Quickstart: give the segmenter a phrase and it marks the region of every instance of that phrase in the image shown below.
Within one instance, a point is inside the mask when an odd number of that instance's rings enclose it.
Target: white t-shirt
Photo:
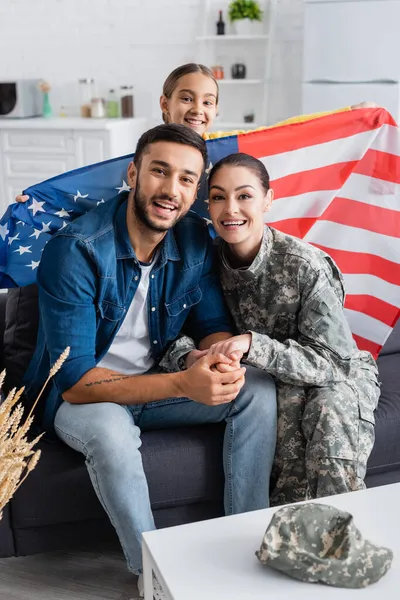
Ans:
[[[142,374],[152,367],[155,363],[151,353],[151,347],[149,335],[147,304],[147,299],[149,284],[149,278],[151,270],[154,264],[154,259],[151,264],[140,265],[141,271],[141,279],[134,297],[125,316],[124,320],[111,345],[107,353],[97,365],[97,367],[111,369],[128,375]]]

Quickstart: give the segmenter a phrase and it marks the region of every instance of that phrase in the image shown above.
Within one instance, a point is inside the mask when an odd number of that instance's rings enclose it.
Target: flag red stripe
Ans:
[[[354,334],[353,333],[353,337],[359,349],[369,351],[375,359],[376,359],[382,347],[383,346],[376,343],[361,336]]]
[[[282,232],[302,239],[306,235],[317,219],[315,218],[293,218],[279,221],[272,223],[271,226]]]
[[[373,109],[360,109],[356,111],[346,111],[312,119],[305,124],[301,122],[271,128],[261,132],[256,132],[238,135],[238,151],[246,153],[258,158],[279,154],[344,138],[360,133],[376,129],[385,124],[395,125],[393,118],[386,110],[379,108]]]
[[[371,149],[368,149],[364,156],[355,169],[354,173],[365,175],[394,183],[400,183],[400,156]]]
[[[370,231],[388,236],[399,237],[400,231],[400,212],[385,208],[379,207],[345,198],[340,197],[336,197],[332,203],[328,206],[320,218],[325,220]]]
[[[320,190],[340,190],[357,165],[357,161],[349,161],[334,164],[310,170],[284,176],[271,181],[271,186],[274,190],[276,198],[288,197]]]
[[[400,266],[396,263],[372,254],[333,249],[317,244],[312,244],[321,249],[333,258],[338,265],[341,271],[346,274],[369,274],[380,278],[392,284],[400,286]]]
[[[347,295],[345,301],[345,308],[360,312],[380,321],[391,327],[393,327],[399,315],[400,311],[399,307],[394,306],[374,296],[368,295],[359,295],[353,294],[351,295]]]

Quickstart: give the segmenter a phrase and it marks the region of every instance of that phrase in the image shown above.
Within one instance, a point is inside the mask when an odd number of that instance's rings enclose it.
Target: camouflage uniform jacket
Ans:
[[[375,362],[368,352],[358,351],[343,311],[344,289],[342,276],[335,263],[327,254],[307,243],[266,226],[261,247],[249,268],[231,268],[229,261],[229,247],[220,240],[221,278],[226,300],[239,332],[251,332],[253,340],[245,362],[267,371],[280,382],[296,386],[329,386],[337,382],[352,380],[365,377],[376,381],[377,371]]]

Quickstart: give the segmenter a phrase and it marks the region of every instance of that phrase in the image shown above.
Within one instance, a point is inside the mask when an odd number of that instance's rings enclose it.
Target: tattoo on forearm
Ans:
[[[86,383],[85,386],[87,387],[91,387],[96,385],[100,385],[106,383],[111,383],[122,380],[128,379],[134,377],[134,375],[128,375],[112,374],[110,378],[95,381]]]

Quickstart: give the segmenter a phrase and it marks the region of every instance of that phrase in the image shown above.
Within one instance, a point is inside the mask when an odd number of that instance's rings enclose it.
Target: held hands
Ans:
[[[203,356],[199,357],[200,351],[193,351],[189,354],[196,353],[192,358],[195,360],[187,370],[180,373],[180,391],[182,395],[188,397],[197,402],[211,406],[228,403],[234,400],[239,393],[244,384],[246,369],[238,363],[231,365],[232,361],[224,355],[219,353],[212,354],[207,351],[200,352]],[[225,372],[215,368],[224,365],[228,368]]]
[[[244,383],[245,368],[240,366],[240,361],[244,354],[248,352],[251,344],[251,333],[230,338],[212,345],[208,351],[193,350],[187,355],[186,362],[187,370],[181,373],[181,380],[186,396],[198,402],[210,405],[216,405],[230,402],[235,399]]]
[[[251,334],[245,334],[232,337],[214,344],[207,350],[202,351],[198,350],[193,350],[186,356],[186,368],[188,369],[200,358],[208,354],[210,355],[221,354],[231,360],[214,365],[213,368],[222,372],[226,372],[237,366],[245,353],[249,351],[252,339]]]
[[[208,353],[212,355],[217,354],[223,354],[233,362],[240,362],[244,354],[246,354],[250,349],[252,338],[251,334],[247,333],[229,338],[212,345],[208,351]]]

